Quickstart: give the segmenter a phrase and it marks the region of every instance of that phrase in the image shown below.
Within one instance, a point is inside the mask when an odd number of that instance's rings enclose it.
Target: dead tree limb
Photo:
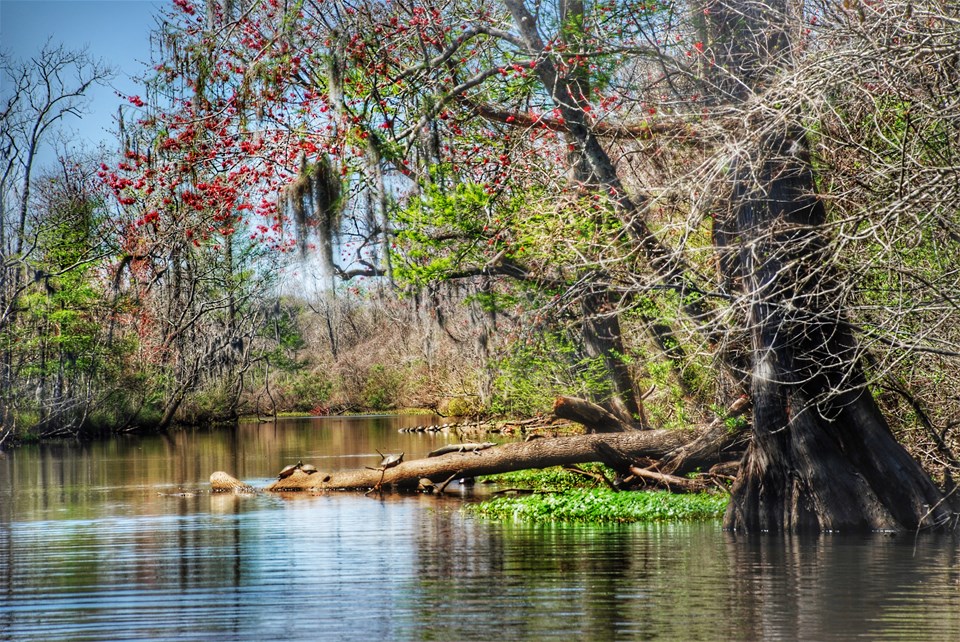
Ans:
[[[731,404],[723,417],[719,417],[709,424],[704,432],[694,440],[684,444],[666,456],[658,467],[662,473],[680,475],[700,469],[705,470],[721,461],[728,460],[742,453],[746,444],[746,428],[731,428],[727,426],[726,419],[740,416],[749,409],[749,398],[743,395]]]
[[[583,425],[589,433],[614,433],[633,429],[626,425],[615,416],[602,407],[589,401],[580,398],[565,396],[560,396],[555,399],[553,411],[557,417],[574,421]]]
[[[630,466],[630,473],[635,477],[652,481],[672,492],[676,492],[693,493],[706,491],[709,487],[703,480],[697,479],[690,479],[673,475],[658,472],[634,466]]]

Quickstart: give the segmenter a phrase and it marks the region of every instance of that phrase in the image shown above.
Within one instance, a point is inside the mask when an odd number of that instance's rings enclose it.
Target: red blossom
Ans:
[[[188,15],[195,15],[195,10],[191,3],[187,0],[173,0],[174,4],[178,7],[185,13]]]

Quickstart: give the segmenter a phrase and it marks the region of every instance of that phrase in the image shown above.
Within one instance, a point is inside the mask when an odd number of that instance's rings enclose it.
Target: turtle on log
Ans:
[[[404,453],[403,451],[398,454],[384,454],[378,450],[376,451],[381,457],[381,461],[379,466],[375,468],[366,467],[371,470],[377,470],[381,472],[381,476],[380,479],[374,487],[366,493],[379,492],[381,489],[386,470],[390,468],[398,466],[403,461]]]
[[[278,475],[278,480],[286,479],[286,478],[291,476],[295,471],[303,467],[302,461],[298,460],[296,464],[289,465],[283,468]]]
[[[379,467],[376,469],[382,471],[396,466],[403,462],[404,452],[397,454],[393,454],[385,455],[378,450],[377,453],[382,457]]]

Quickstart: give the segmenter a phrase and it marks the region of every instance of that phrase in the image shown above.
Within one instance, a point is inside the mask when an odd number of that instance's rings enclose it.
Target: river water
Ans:
[[[719,523],[634,525],[597,527],[486,522],[461,513],[468,489],[442,497],[410,495],[226,496],[207,493],[209,473],[221,469],[257,486],[266,485],[280,468],[299,459],[327,470],[377,464],[376,451],[405,451],[409,459],[457,439],[449,434],[400,434],[397,429],[425,422],[419,417],[361,417],[241,424],[237,429],[177,432],[165,437],[131,436],[98,443],[28,446],[0,456],[0,640],[749,640],[960,640],[960,546],[952,537],[904,536],[735,537],[722,531]]]

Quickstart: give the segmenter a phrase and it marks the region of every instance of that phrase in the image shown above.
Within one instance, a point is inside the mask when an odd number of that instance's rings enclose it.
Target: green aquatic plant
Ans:
[[[677,494],[661,491],[648,491],[614,492],[608,488],[570,490],[562,493],[540,493],[522,496],[501,496],[494,499],[465,507],[468,513],[487,519],[512,520],[536,522],[601,523],[618,523],[668,521],[690,521],[716,519],[722,517],[728,502],[728,495],[719,493]]]

